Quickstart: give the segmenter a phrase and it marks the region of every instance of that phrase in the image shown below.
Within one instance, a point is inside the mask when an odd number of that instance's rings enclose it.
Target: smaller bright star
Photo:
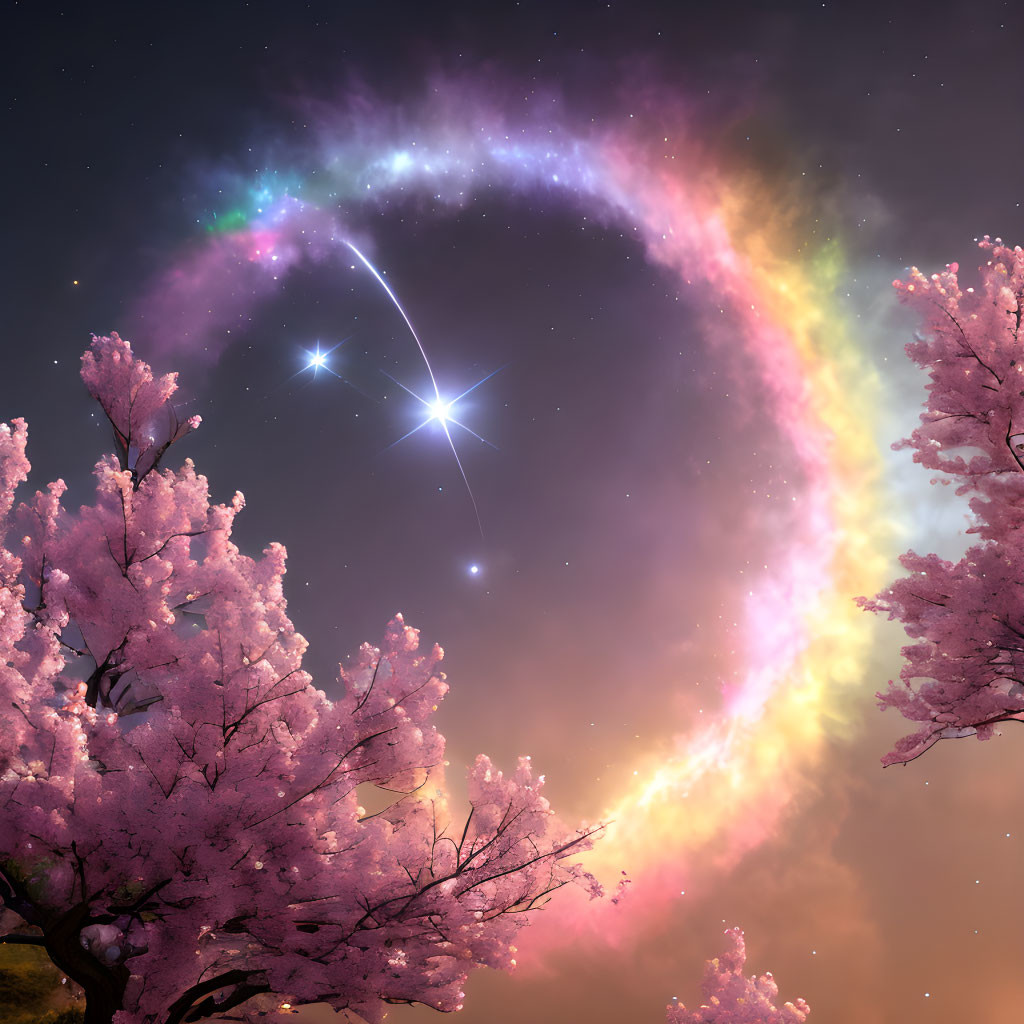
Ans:
[[[476,564],[472,564],[469,568],[469,573],[472,575],[478,575],[480,572],[480,567]]]
[[[350,335],[327,350],[323,350],[318,339],[315,350],[306,350],[304,354],[307,360],[300,370],[288,378],[288,382],[306,370],[313,370],[313,376],[317,377],[321,369],[347,384],[354,387],[351,382],[331,368],[328,362],[328,357],[350,339]]]
[[[327,357],[339,346],[337,345],[326,351],[322,351],[318,340],[316,350],[311,352],[307,351],[308,361],[306,365],[306,369],[314,369],[314,377],[321,368],[337,376],[334,372],[327,364]]]

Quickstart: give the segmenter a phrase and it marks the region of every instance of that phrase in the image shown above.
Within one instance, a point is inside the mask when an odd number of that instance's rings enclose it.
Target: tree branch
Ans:
[[[169,1008],[165,1024],[180,1024],[184,1021],[192,1021],[200,1019],[204,1014],[193,1016],[199,1008],[192,1009],[196,1000],[204,996],[230,986],[245,986],[253,972],[243,969],[233,969],[194,985],[185,991]],[[213,1002],[213,1008],[227,1009],[239,1004],[233,1001],[230,1006],[226,1003],[219,1007]],[[245,996],[246,999],[258,992],[253,990]],[[261,991],[270,991],[265,986]],[[200,1005],[205,1006],[207,1001]]]
[[[0,935],[0,944],[24,944],[45,947],[46,944],[44,935],[18,934],[11,933],[4,935]]]

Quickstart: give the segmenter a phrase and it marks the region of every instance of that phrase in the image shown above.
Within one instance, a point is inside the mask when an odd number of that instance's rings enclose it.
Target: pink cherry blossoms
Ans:
[[[809,1013],[809,1007],[803,999],[777,1006],[778,988],[770,973],[760,976],[743,977],[743,969],[746,958],[745,944],[742,930],[733,927],[725,932],[731,947],[718,958],[706,961],[702,987],[704,1002],[698,1009],[689,1012],[684,1005],[668,1005],[666,1024],[803,1024]]]
[[[907,282],[894,282],[902,301],[920,313],[923,328],[916,341],[906,346],[909,356],[929,373],[928,397],[919,428],[894,448],[912,447],[914,461],[942,475],[937,482],[957,484],[957,493],[969,496],[973,522],[968,532],[980,538],[955,564],[933,555],[904,554],[900,561],[909,574],[862,606],[901,621],[913,644],[903,647],[902,683],[878,695],[881,708],[892,707],[919,726],[882,759],[885,765],[911,761],[942,739],[975,735],[982,740],[990,738],[1002,723],[1024,721],[1024,604],[1021,594],[1024,565],[1024,339],[1019,339],[1024,289],[1024,252],[986,238],[979,245],[987,255],[979,288],[960,289],[957,264],[927,278],[914,268]]]
[[[35,940],[87,996],[86,1024],[182,1024],[231,1013],[234,1020],[273,1019],[291,1006],[322,1001],[378,1022],[387,1003],[421,1002],[445,1011],[459,1008],[470,969],[513,966],[515,931],[551,891],[572,882],[598,894],[598,884],[569,858],[589,847],[595,829],[567,830],[557,823],[526,758],[505,775],[481,755],[469,773],[469,815],[452,822],[441,787],[444,744],[431,719],[447,690],[439,647],[421,648],[417,632],[396,616],[379,647],[365,645],[341,678],[345,695],[331,702],[301,668],[306,643],[286,615],[284,547],[273,543],[255,560],[231,543],[232,524],[245,501],[211,506],[206,481],[188,460],[177,471],[162,467],[163,456],[200,420],[179,421],[171,408],[175,376],[155,377],[114,334],[95,340],[83,359],[82,378],[111,421],[118,453],[97,463],[95,498],[74,513],[63,508],[61,480],[16,508],[13,493],[29,472],[24,421],[0,426],[0,698],[6,710],[0,738],[0,901],[33,928],[15,941]],[[376,814],[360,805],[374,791]]]

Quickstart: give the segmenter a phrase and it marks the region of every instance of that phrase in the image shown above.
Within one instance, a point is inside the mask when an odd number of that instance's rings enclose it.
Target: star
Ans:
[[[481,442],[497,450],[495,445],[478,434],[454,416],[453,411],[456,404],[504,368],[499,367],[453,399],[445,399],[435,387],[435,398],[425,398],[383,370],[381,372],[424,406],[428,413],[425,419],[388,447],[392,447],[421,430],[430,423],[436,421],[440,423],[454,452],[454,447],[449,429],[449,423],[461,428]]]
[[[428,424],[436,420],[440,425],[450,448],[474,510],[479,530],[483,537],[483,527],[477,503],[448,425],[453,424],[465,430],[478,440],[492,448],[496,447],[453,416],[452,411],[455,405],[501,369],[493,371],[461,394],[450,400],[443,397],[425,348],[412,322],[397,296],[382,274],[350,240],[343,240],[345,245],[350,249],[380,285],[408,328],[426,368],[434,394],[433,398],[424,398],[384,371],[386,376],[422,404],[429,414],[425,420],[392,444],[389,448],[412,435]]]
[[[277,388],[283,387],[296,377],[308,370],[312,370],[315,379],[321,370],[332,375],[361,394],[364,394],[356,385],[336,371],[328,363],[328,357],[350,339],[353,335],[349,335],[325,351],[321,347],[321,342],[317,340],[315,350],[304,350],[305,362],[298,370],[279,384]]]
[[[319,339],[317,342],[315,351],[306,353],[308,360],[305,369],[313,369],[314,377],[317,375],[319,370],[323,369],[342,380],[345,379],[327,365],[327,357],[348,340],[348,338],[347,337],[325,352],[321,350]]]
[[[454,416],[453,411],[455,405],[505,367],[499,367],[454,398],[448,399],[443,397],[432,372],[430,374],[434,394],[434,398],[425,398],[383,370],[381,372],[424,406],[428,414],[424,420],[393,443],[388,448],[393,447],[435,421],[439,423],[451,450],[474,510],[481,535],[483,537],[483,529],[478,506],[451,432],[450,425],[459,427],[481,442],[497,450],[495,445],[478,434]]]

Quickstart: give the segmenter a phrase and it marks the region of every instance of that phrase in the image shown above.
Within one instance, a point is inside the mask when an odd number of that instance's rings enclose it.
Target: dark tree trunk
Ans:
[[[130,975],[128,968],[124,964],[109,966],[102,964],[86,949],[81,945],[80,934],[88,919],[88,905],[78,904],[44,929],[46,949],[53,963],[81,987],[86,994],[85,1024],[110,1024],[115,1013],[123,1008],[123,997]]]

